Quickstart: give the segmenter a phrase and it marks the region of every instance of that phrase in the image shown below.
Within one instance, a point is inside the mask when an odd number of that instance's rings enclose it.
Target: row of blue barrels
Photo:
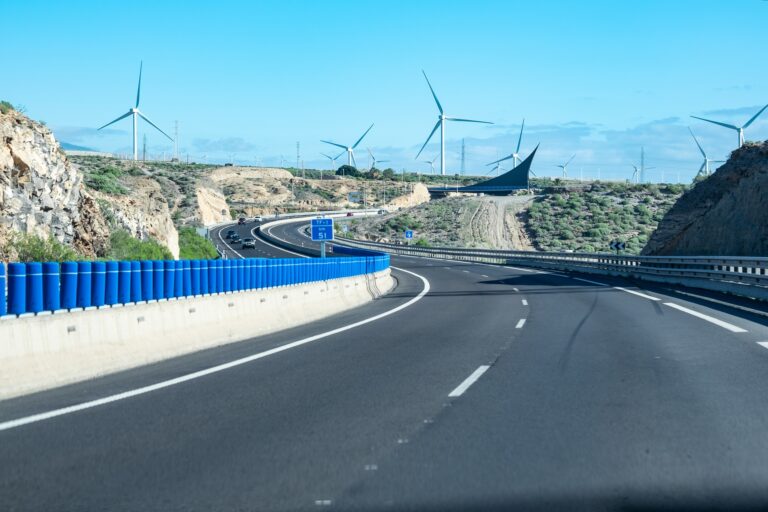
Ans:
[[[4,265],[0,264],[0,316],[105,306],[281,286],[346,277],[382,270],[388,266],[388,256],[373,257],[310,259],[252,259],[230,260],[131,261],[41,263],[9,263],[6,274]]]

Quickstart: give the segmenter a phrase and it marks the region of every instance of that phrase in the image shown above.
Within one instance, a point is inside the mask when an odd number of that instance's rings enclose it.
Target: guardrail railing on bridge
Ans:
[[[768,257],[716,256],[647,256],[617,255],[602,253],[576,253],[447,248],[430,248],[340,238],[337,242],[359,247],[373,248],[393,254],[486,263],[527,266],[555,270],[571,271],[634,278],[670,284],[677,284],[730,293],[768,301]]]

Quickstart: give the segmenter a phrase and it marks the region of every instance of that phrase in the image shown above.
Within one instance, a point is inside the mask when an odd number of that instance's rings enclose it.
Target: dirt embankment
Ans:
[[[730,159],[711,176],[698,184],[681,197],[664,217],[643,250],[644,255],[707,255],[768,256],[768,153],[768,141],[760,143],[749,143],[732,153]]]

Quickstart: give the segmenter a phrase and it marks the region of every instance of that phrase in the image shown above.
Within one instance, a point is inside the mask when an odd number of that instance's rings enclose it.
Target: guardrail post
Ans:
[[[92,290],[92,267],[91,262],[83,261],[77,263],[77,308],[87,308],[92,306],[92,298],[91,294]]]
[[[105,289],[105,304],[112,305],[119,303],[118,295],[119,283],[119,263],[116,261],[108,261],[106,264]]]
[[[158,260],[152,261],[153,269],[153,292],[155,300],[161,300],[166,298],[165,292],[164,267],[164,261]]]
[[[100,307],[105,304],[106,294],[106,263],[101,261],[92,262],[92,288],[91,292],[92,296],[91,301],[93,306]]]
[[[130,261],[131,269],[131,273],[130,271],[131,281],[130,290],[131,302],[138,303],[142,302],[142,290],[141,269],[141,265],[139,261]]]
[[[43,309],[43,285],[42,264],[38,262],[26,263],[26,271],[27,275],[26,280],[26,311],[32,313],[40,313]]]
[[[23,263],[8,263],[8,313],[15,315],[20,315],[26,312],[26,265]]]

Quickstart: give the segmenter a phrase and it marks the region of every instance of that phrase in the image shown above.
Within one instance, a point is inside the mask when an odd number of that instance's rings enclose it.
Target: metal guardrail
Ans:
[[[540,268],[633,278],[669,284],[675,284],[723,292],[768,301],[768,257],[718,256],[647,256],[617,255],[605,253],[574,253],[450,248],[430,248],[340,238],[337,242],[359,247],[373,248],[393,254],[486,263],[527,266]]]

